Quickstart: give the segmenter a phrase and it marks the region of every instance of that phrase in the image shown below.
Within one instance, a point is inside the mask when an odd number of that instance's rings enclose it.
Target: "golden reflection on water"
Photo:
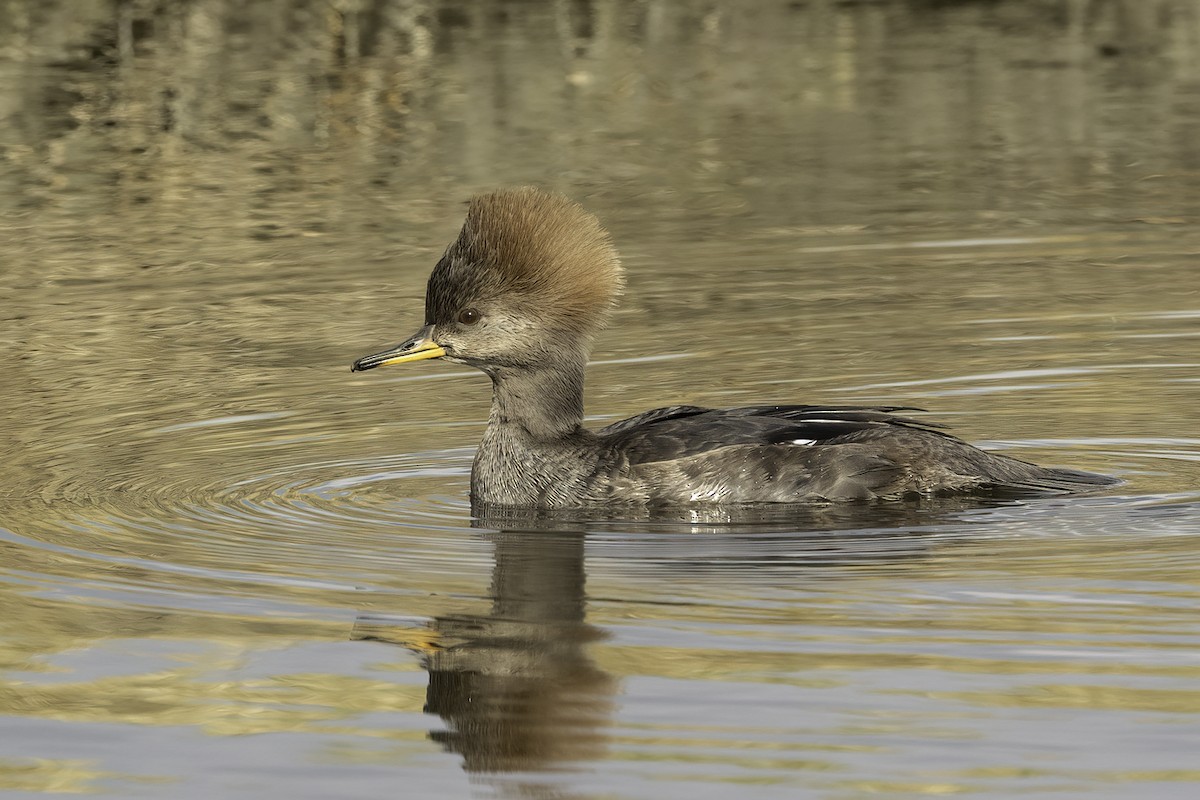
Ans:
[[[107,779],[129,781],[135,784],[166,784],[170,782],[169,778],[132,775],[123,775],[96,770],[90,762],[83,760],[66,760],[35,759],[26,761],[0,760],[0,790],[11,791],[64,794],[78,794],[92,791],[96,782]]]
[[[1200,173],[1200,12],[1183,0],[1040,3],[457,3],[9,2],[0,36],[0,339],[10,353],[0,383],[0,729],[11,750],[0,765],[3,790],[133,794],[169,780],[173,798],[282,792],[374,797],[401,787],[429,796],[702,796],[708,783],[758,797],[1074,793],[1098,797],[1190,793],[1197,731],[1197,443]],[[687,513],[670,520],[470,520],[465,498],[469,459],[487,410],[487,381],[441,364],[387,376],[348,374],[353,355],[395,341],[420,315],[424,279],[473,190],[532,182],[577,196],[609,223],[629,270],[629,291],[589,370],[588,412],[604,420],[665,403],[888,402],[928,407],[965,437],[1033,459],[1121,474],[1127,485],[1094,498],[773,514]]]

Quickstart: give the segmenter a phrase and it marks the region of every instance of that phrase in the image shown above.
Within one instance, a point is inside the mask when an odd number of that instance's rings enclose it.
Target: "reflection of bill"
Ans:
[[[447,728],[430,733],[431,738],[464,758],[464,768],[472,773],[551,770],[557,763],[602,757],[606,739],[600,729],[608,724],[617,682],[590,661],[584,645],[599,638],[599,631],[585,623],[585,584],[583,532],[494,533],[496,548],[491,595],[494,603],[489,614],[438,617],[432,621],[427,637],[419,643],[410,636],[390,636],[385,622],[362,619],[356,625],[355,638],[399,642],[419,652],[429,676],[425,711],[440,715]]]

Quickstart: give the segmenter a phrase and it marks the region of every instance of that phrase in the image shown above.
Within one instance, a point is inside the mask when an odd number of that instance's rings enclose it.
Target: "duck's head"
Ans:
[[[427,283],[425,325],[412,337],[391,349],[358,359],[351,367],[355,372],[403,362],[440,358],[471,365],[490,373],[503,369],[529,369],[561,363],[583,363],[592,337],[603,325],[623,283],[618,255],[596,217],[561,195],[527,187],[499,191],[472,198],[461,232],[437,263]]]

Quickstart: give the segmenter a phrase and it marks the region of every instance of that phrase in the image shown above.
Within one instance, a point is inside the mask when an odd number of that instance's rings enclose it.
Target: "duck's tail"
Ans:
[[[1067,492],[1082,492],[1117,485],[1123,482],[1118,478],[1102,474],[1067,468],[1034,467],[1033,474],[1011,483],[1004,483],[1014,488],[1038,491]]]

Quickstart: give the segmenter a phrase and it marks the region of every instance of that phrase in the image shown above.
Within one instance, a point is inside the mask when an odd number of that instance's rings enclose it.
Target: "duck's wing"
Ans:
[[[718,410],[689,406],[658,409],[604,428],[598,435],[646,485],[677,488],[681,496],[668,498],[685,502],[790,502],[809,498],[842,499],[889,496],[911,492],[970,491],[988,487],[1026,492],[1086,490],[1116,483],[1111,477],[1073,470],[1045,468],[999,454],[985,452],[938,429],[936,424],[895,413],[920,409],[894,406],[807,406],[758,406]]]
[[[611,424],[597,431],[598,435],[605,436],[635,429],[648,424],[668,419],[681,418],[712,411],[714,409],[687,405],[677,405],[654,409]]]
[[[643,494],[671,502],[753,503],[862,500],[920,494],[979,493],[1002,496],[1087,491],[1120,483],[1112,477],[1075,470],[1043,467],[995,453],[984,452],[960,440],[928,431],[897,428],[856,432],[815,446],[737,444],[679,457],[633,464],[629,474]]]
[[[690,406],[675,406],[655,409],[608,426],[597,432],[608,445],[621,453],[632,464],[669,460],[691,456],[721,448],[742,445],[809,445],[829,442],[843,436],[872,429],[904,429],[925,431],[938,436],[947,436],[934,430],[942,426],[893,413],[899,411],[920,411],[912,407],[882,406],[774,405],[719,409]]]

